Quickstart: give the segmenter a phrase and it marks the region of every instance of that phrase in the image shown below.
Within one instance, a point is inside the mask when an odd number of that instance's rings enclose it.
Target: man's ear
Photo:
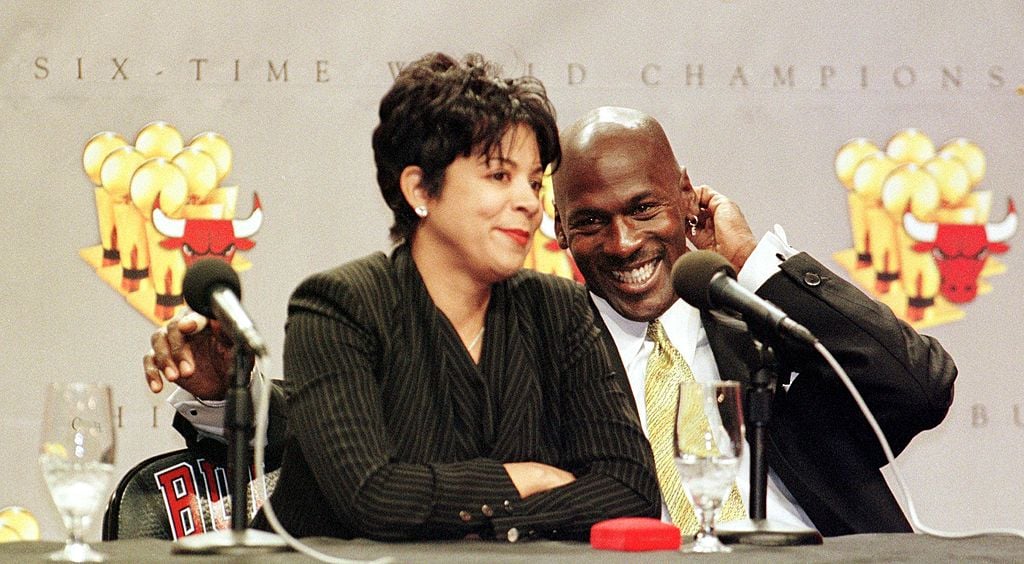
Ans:
[[[560,248],[564,250],[569,248],[568,243],[557,208],[555,207],[554,224],[556,240]]]
[[[684,193],[689,192],[693,192],[693,187],[689,177],[687,169],[685,165],[681,165],[679,168],[679,180],[678,182],[680,190]]]
[[[689,178],[685,165],[680,166],[680,174],[678,183],[681,196],[684,200],[686,208],[685,210],[688,215],[696,216],[699,211],[699,205],[697,199],[697,195]]]
[[[423,183],[424,179],[424,173],[421,167],[413,165],[409,165],[404,168],[401,173],[399,178],[400,188],[406,201],[410,207],[414,209],[419,206],[426,206],[428,199],[428,193],[426,188]]]

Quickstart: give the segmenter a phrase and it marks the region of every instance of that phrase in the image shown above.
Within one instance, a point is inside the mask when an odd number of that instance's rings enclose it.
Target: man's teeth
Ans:
[[[613,277],[619,282],[629,284],[642,284],[650,280],[654,273],[657,261],[652,261],[640,267],[625,271],[611,271]]]

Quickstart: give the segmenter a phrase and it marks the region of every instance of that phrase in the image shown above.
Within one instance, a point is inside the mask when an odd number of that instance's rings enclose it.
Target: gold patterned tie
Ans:
[[[654,456],[657,476],[662,494],[672,520],[684,535],[694,535],[699,527],[693,507],[684,490],[674,459],[674,450],[672,446],[675,409],[678,399],[678,387],[681,382],[693,382],[694,377],[689,366],[678,351],[671,343],[659,321],[655,320],[649,324],[647,336],[655,345],[649,357],[645,377],[645,401],[647,412],[648,432]],[[746,518],[746,513],[738,489],[734,484],[720,512],[719,520],[725,521]]]

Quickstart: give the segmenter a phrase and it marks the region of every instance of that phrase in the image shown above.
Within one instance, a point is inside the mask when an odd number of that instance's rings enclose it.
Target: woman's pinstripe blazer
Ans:
[[[474,364],[450,323],[431,301],[406,246],[397,247],[390,257],[378,253],[311,277],[300,285],[290,300],[284,359],[288,393],[288,435],[280,479],[272,497],[274,508],[287,529],[298,536],[321,535],[385,539],[496,537],[536,534],[551,537],[585,538],[595,521],[626,515],[658,515],[660,500],[649,447],[631,405],[632,399],[612,371],[583,288],[572,282],[524,270],[494,287],[486,316],[484,342],[479,365]],[[577,478],[572,484],[522,499],[501,464],[514,461],[539,461],[571,471]],[[267,526],[260,515],[256,526]]]

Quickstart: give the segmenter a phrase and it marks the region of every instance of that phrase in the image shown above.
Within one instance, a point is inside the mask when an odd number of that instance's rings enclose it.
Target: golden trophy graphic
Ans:
[[[582,277],[568,252],[560,248],[556,240],[554,225],[555,207],[554,209],[552,182],[549,169],[544,175],[539,196],[541,201],[543,213],[540,227],[533,237],[530,249],[524,264],[525,268],[583,282]]]
[[[100,239],[99,245],[82,249],[79,254],[106,283],[124,295],[130,304],[157,324],[170,319],[182,304],[181,285],[188,265],[202,258],[214,257],[228,262],[236,270],[245,270],[252,265],[236,251],[251,249],[254,243],[250,238],[260,227],[263,218],[258,197],[253,195],[254,211],[248,219],[235,219],[239,187],[222,185],[232,168],[232,150],[224,137],[213,131],[200,133],[186,143],[178,130],[168,122],[156,121],[145,125],[136,135],[133,144],[117,133],[106,131],[93,135],[85,145],[82,158],[84,171],[93,184]]]
[[[976,189],[984,177],[986,164],[983,152],[974,142],[956,137],[937,148],[929,136],[913,128],[900,131],[891,137],[882,152],[867,138],[855,138],[842,145],[835,157],[835,174],[847,191],[854,248],[835,253],[834,258],[863,286],[915,327],[922,328],[963,318],[964,313],[956,304],[966,303],[991,290],[985,278],[1005,271],[1005,266],[992,256],[1009,250],[1006,241],[1016,232],[1017,215],[1011,199],[1006,217],[998,223],[989,222],[992,199],[991,192]]]

